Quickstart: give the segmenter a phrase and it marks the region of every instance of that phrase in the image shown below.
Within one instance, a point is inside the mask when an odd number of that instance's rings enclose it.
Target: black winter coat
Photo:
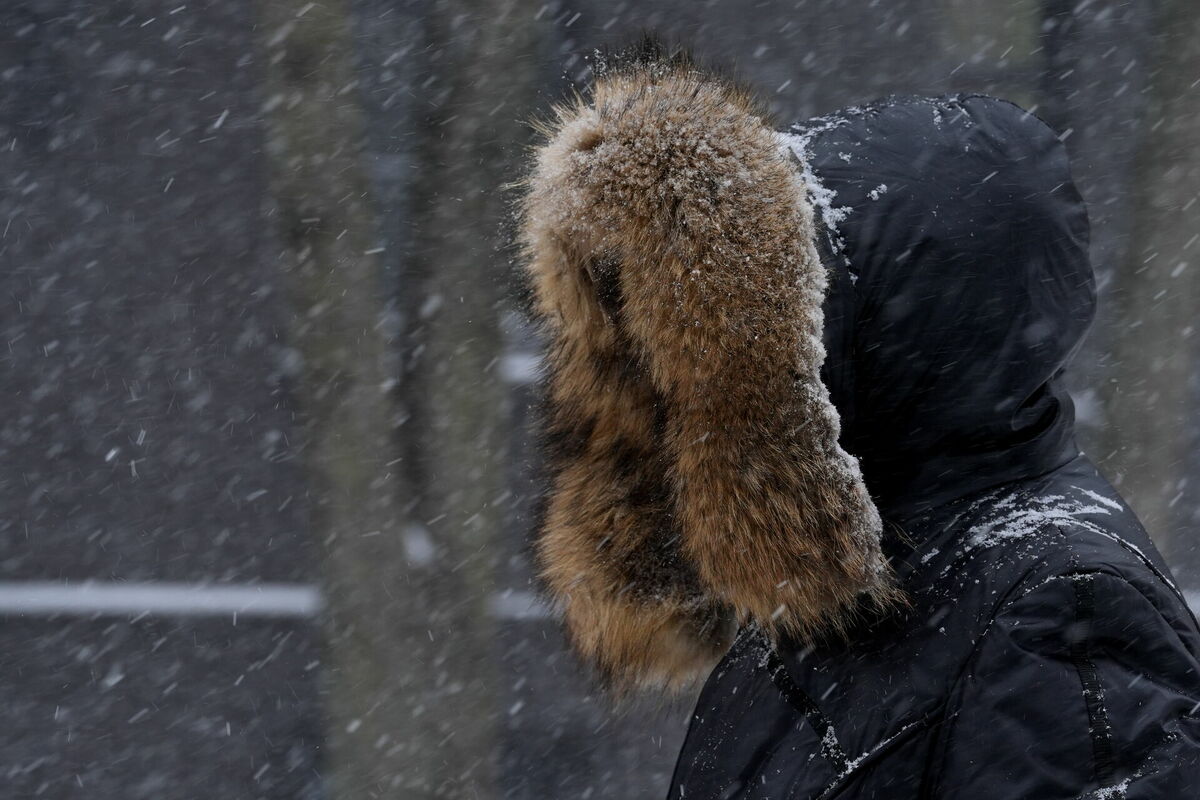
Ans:
[[[833,285],[827,298],[825,382],[842,417],[842,444],[861,460],[865,481],[885,521],[884,545],[910,605],[815,646],[771,646],[752,628],[745,629],[703,688],[670,787],[670,800],[853,798],[859,800],[938,798],[1139,800],[1200,797],[1200,635],[1193,617],[1136,517],[1075,445],[1072,406],[1061,376],[1094,315],[1094,285],[1087,255],[1087,214],[1070,178],[1065,150],[1055,134],[1034,116],[1006,102],[973,96],[936,99],[898,98],[796,126],[787,142],[803,158],[822,221]]]

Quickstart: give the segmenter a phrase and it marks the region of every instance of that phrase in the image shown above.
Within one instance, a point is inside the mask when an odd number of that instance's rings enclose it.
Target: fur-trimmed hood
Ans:
[[[1056,133],[1030,113],[998,98],[965,95],[933,98],[895,97],[796,125],[784,138],[802,159],[807,182],[821,212],[830,284],[824,305],[827,358],[821,374],[842,420],[842,442],[860,459],[864,479],[888,528],[883,545],[907,601],[904,609],[831,641],[768,643],[748,628],[705,683],[666,796],[694,800],[745,798],[1136,798],[1192,797],[1200,781],[1200,631],[1147,535],[1120,497],[1074,444],[1071,399],[1063,384],[1063,369],[1087,328],[1095,304],[1086,209],[1071,180],[1066,148]]]
[[[645,59],[604,71],[586,97],[558,110],[536,155],[522,209],[521,236],[535,307],[547,340],[544,435],[547,470],[544,507],[534,541],[541,580],[562,614],[572,646],[616,685],[684,685],[704,676],[726,649],[737,624],[755,623],[770,634],[806,638],[843,628],[862,603],[883,603],[895,596],[880,545],[880,521],[854,459],[838,446],[839,420],[820,377],[826,272],[814,248],[815,224],[799,166],[747,92],[686,62]]]

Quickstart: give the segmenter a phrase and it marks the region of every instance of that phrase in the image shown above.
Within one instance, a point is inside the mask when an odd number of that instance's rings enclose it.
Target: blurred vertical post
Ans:
[[[495,623],[489,614],[505,480],[503,445],[508,435],[507,391],[495,367],[503,353],[497,315],[507,285],[499,238],[505,207],[499,186],[510,177],[523,132],[516,120],[533,85],[517,69],[533,15],[516,15],[519,2],[427,4],[423,53],[431,63],[419,105],[429,111],[405,134],[416,139],[411,223],[401,231],[378,231],[365,155],[365,118],[358,94],[349,3],[343,0],[314,3],[260,0],[266,83],[265,101],[275,210],[286,248],[281,263],[295,318],[289,334],[302,366],[297,381],[298,404],[304,414],[307,466],[315,492],[313,531],[322,548],[326,593],[327,770],[331,797],[496,797],[499,752]],[[390,244],[405,254],[399,293],[384,274],[380,254]]]
[[[499,322],[511,289],[505,234],[509,195],[502,187],[514,179],[529,133],[520,120],[532,105],[539,75],[532,54],[537,37],[536,7],[527,0],[469,0],[425,4],[418,110],[412,126],[417,166],[408,206],[414,213],[401,271],[400,311],[404,322],[400,398],[407,418],[400,443],[408,500],[408,535],[435,545],[424,571],[433,657],[438,666],[435,718],[425,756],[441,771],[440,796],[499,797],[503,710],[499,709],[500,645],[489,602],[497,586],[497,562],[514,554],[512,543],[501,538],[509,501],[507,448],[513,434],[510,388],[501,380],[505,344]]]
[[[332,798],[383,796],[393,775],[402,775],[410,754],[391,754],[391,744],[411,736],[413,723],[399,702],[397,683],[408,671],[402,632],[388,624],[397,606],[388,600],[390,590],[403,591],[405,566],[391,463],[396,459],[392,433],[397,418],[383,315],[387,296],[381,276],[367,174],[360,160],[363,123],[356,95],[346,8],[341,2],[303,4],[286,0],[261,0],[261,42],[265,57],[267,145],[277,229],[285,247],[279,262],[292,316],[288,339],[296,361],[295,402],[302,416],[303,450],[311,491],[312,527],[324,575],[326,659],[323,665],[327,751],[323,762]]]
[[[1112,380],[1104,387],[1112,455],[1107,464],[1185,583],[1196,584],[1195,544],[1179,533],[1192,527],[1183,514],[1197,487],[1187,487],[1186,479],[1196,466],[1190,455],[1195,443],[1197,343],[1196,299],[1200,296],[1200,32],[1200,5],[1193,0],[1163,0],[1149,12],[1156,14],[1149,101],[1143,121],[1132,208],[1132,239],[1126,262],[1116,272],[1110,295],[1114,308],[1115,327]]]

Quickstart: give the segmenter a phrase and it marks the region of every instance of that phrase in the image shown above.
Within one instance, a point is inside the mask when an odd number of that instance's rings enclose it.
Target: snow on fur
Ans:
[[[748,94],[683,62],[654,62],[619,68],[600,76],[588,97],[558,110],[537,153],[522,210],[522,241],[536,308],[548,341],[544,434],[549,472],[543,516],[534,541],[542,580],[561,613],[574,647],[616,685],[680,686],[703,676],[727,647],[735,624],[754,622],[771,635],[787,633],[802,637],[842,628],[861,601],[887,602],[895,595],[879,544],[881,524],[854,459],[837,446],[839,419],[820,380],[825,272],[813,244],[814,222],[803,177]]]

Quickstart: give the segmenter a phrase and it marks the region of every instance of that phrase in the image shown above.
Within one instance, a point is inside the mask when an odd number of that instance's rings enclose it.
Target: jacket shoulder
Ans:
[[[938,532],[926,537],[914,564],[913,580],[921,589],[966,599],[973,586],[986,585],[992,611],[1038,584],[1055,577],[1088,572],[1107,572],[1144,587],[1151,593],[1163,592],[1181,599],[1170,571],[1135,514],[1086,458],[1081,456],[1047,475],[997,488],[946,510],[938,519],[922,523]]]
[[[1179,778],[1176,759],[1163,756],[1179,743],[1183,725],[1196,732],[1200,723],[1200,636],[1188,610],[1159,588],[1161,583],[1143,569],[1122,575],[1107,567],[1048,577],[1014,596],[991,621],[951,691],[947,721],[935,746],[940,755],[935,782],[977,797],[1100,797],[1117,786]],[[1182,752],[1194,761],[1198,745],[1193,739]]]
[[[956,580],[962,601],[977,617],[968,653],[947,692],[946,721],[934,746],[939,766],[931,780],[978,797],[1106,796],[1104,792],[1118,786],[1177,779],[1173,747],[1187,739],[1181,726],[1197,726],[1200,703],[1200,628],[1143,527],[1119,495],[1085,459],[1036,481],[1004,488],[962,509],[951,528],[959,549],[942,569],[941,594]],[[1194,754],[1194,741],[1182,755]]]

